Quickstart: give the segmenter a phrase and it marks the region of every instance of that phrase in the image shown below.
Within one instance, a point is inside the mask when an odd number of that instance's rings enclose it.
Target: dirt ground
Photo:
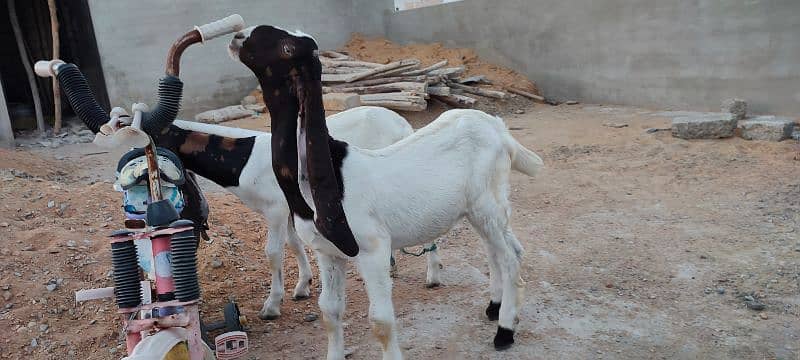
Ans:
[[[623,358],[800,359],[800,176],[797,142],[751,142],[738,138],[709,141],[688,141],[672,138],[667,130],[648,134],[646,128],[668,128],[669,118],[647,109],[588,105],[560,106],[537,105],[503,115],[515,138],[542,156],[547,168],[537,179],[512,174],[513,227],[527,250],[523,265],[526,293],[514,348],[496,353],[490,343],[497,327],[482,315],[488,302],[488,268],[479,238],[465,222],[438,240],[443,262],[443,286],[433,290],[424,288],[425,260],[408,256],[401,257],[393,294],[403,348],[408,359],[580,359]],[[120,196],[110,188],[117,158],[87,143],[48,148],[36,147],[0,152],[0,328],[0,359],[109,359],[123,356],[114,304],[110,300],[75,304],[74,290],[111,285],[108,247],[104,235],[121,224]],[[279,320],[263,321],[256,317],[269,288],[268,261],[262,250],[268,225],[225,190],[209,186],[213,243],[202,242],[200,254],[204,317],[220,320],[222,304],[233,296],[250,320],[251,359],[324,359],[326,342],[320,320],[305,321],[308,314],[318,314],[316,286],[312,299],[297,302],[286,299]],[[368,326],[366,294],[354,269],[349,270],[345,339],[353,359],[377,359],[380,352]],[[415,127],[423,126],[442,108],[410,117]],[[289,292],[297,276],[292,255],[285,264]],[[264,129],[264,119],[248,119],[226,124]],[[746,295],[767,306],[762,312],[745,307]],[[224,265],[218,269],[209,265],[216,256]]]

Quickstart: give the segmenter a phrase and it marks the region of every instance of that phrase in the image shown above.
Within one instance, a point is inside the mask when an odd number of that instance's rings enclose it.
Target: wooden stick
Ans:
[[[455,78],[459,76],[465,72],[465,68],[462,66],[458,66],[460,67],[455,67],[439,69],[433,70],[427,73],[430,75],[438,75],[445,76],[449,78]]]
[[[477,95],[493,98],[502,99],[506,99],[510,96],[506,93],[499,91],[492,90],[469,86],[453,82],[448,82],[448,86],[452,88],[459,89],[463,90],[465,92]]]
[[[427,107],[427,103],[424,99],[420,98],[422,102],[417,102],[398,100],[361,100],[361,104],[365,106],[376,106],[385,107],[390,109],[406,111],[424,111]]]
[[[411,64],[392,70],[391,70],[372,76],[372,78],[376,77],[395,76],[402,76],[402,75],[410,70],[414,70],[418,68],[420,66],[417,64]]]
[[[450,88],[446,86],[429,86],[427,89],[427,93],[431,95],[433,95],[446,96],[451,95]]]
[[[55,0],[48,0],[48,4],[50,15],[52,42],[52,59],[58,59],[60,55],[60,48],[59,25]],[[52,81],[54,104],[54,121],[53,134],[56,135],[61,131],[62,122],[61,103],[60,89],[58,80],[56,76],[52,77]]]
[[[369,68],[365,68],[363,67],[359,68],[349,67],[322,67],[322,74],[350,74],[359,73],[370,70]]]
[[[320,62],[326,67],[364,67],[373,69],[374,68],[378,68],[385,65],[375,63],[359,61],[340,61],[322,58],[320,58]]]
[[[323,93],[348,93],[365,94],[388,93],[400,91],[406,91],[421,94],[427,92],[427,83],[423,82],[396,82],[394,83],[382,84],[370,86],[342,87],[323,87]]]
[[[442,61],[434,64],[425,68],[418,70],[411,71],[403,74],[404,75],[417,75],[426,74],[434,70],[439,69],[447,65],[448,61],[444,60]]]
[[[511,87],[506,87],[505,89],[510,92],[521,96],[540,101],[545,102],[546,100],[544,97],[528,92]]]
[[[332,88],[338,88],[360,86],[368,86],[384,84],[398,82],[426,82],[427,80],[426,76],[422,75],[418,76],[410,76],[390,77],[378,78],[374,79],[362,80],[344,84],[340,84],[332,86]]]
[[[329,50],[325,50],[320,52],[320,55],[323,56],[331,58],[335,60],[351,60],[353,59],[349,56],[335,51]]]
[[[432,95],[432,99],[433,98],[440,101],[452,106],[462,108],[470,108],[474,106],[476,99],[467,96],[452,94],[448,96]]]
[[[21,60],[25,69],[31,89],[34,105],[37,123],[37,129],[40,133],[45,131],[45,126],[38,89],[36,82],[35,76],[28,58],[28,54],[25,45],[16,11],[15,0],[8,0],[7,2],[9,14],[9,18],[17,44]]]
[[[392,70],[399,68],[404,67],[411,65],[418,65],[420,60],[414,59],[406,59],[401,61],[391,62],[391,63],[374,68],[372,70],[358,74],[353,75],[348,78],[344,81],[350,83],[359,80],[368,78],[378,74],[385,73]]]

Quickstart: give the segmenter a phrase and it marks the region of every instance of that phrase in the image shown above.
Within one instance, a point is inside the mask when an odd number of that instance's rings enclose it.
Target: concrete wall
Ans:
[[[300,29],[315,36],[322,48],[335,48],[345,43],[353,30],[375,35],[383,34],[383,10],[387,5],[381,1],[359,0],[314,0],[292,1],[270,0],[234,0],[226,1],[204,0],[139,0],[134,2],[122,0],[89,0],[95,32],[111,105],[129,107],[132,102],[139,101],[154,105],[157,82],[164,73],[166,54],[171,44],[182,34],[197,25],[234,13],[241,13],[248,25],[271,24],[291,29]],[[256,79],[244,66],[230,59],[227,52],[228,39],[219,38],[202,45],[195,45],[187,50],[182,58],[181,77],[185,85],[182,118],[191,118],[198,112],[225,105],[235,104],[257,85]]]
[[[451,46],[474,47],[482,57],[513,68],[527,75],[539,85],[546,96],[558,99],[574,99],[586,102],[629,104],[662,108],[671,107],[685,109],[716,110],[724,98],[739,97],[749,100],[753,112],[799,115],[800,108],[800,0],[684,0],[678,1],[626,0],[465,0],[449,4],[394,13],[386,16],[385,34],[392,40],[402,42],[422,42],[439,41]]]

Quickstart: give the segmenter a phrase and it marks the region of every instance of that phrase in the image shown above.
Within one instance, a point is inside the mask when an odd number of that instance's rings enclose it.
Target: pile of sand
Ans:
[[[383,38],[368,38],[360,34],[354,34],[342,50],[357,59],[370,62],[385,63],[402,59],[413,58],[419,59],[424,67],[446,59],[449,66],[466,66],[466,76],[484,75],[498,88],[509,86],[539,94],[538,90],[535,84],[524,76],[511,69],[484,61],[479,58],[474,50],[465,48],[448,48],[439,43],[400,45]]]

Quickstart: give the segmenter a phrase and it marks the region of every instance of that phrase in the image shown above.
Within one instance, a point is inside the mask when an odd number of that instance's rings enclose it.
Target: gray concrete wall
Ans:
[[[611,0],[465,0],[455,3],[394,13],[386,16],[385,32],[391,40],[407,43],[438,41],[451,46],[474,47],[481,56],[520,71],[536,82],[546,96],[558,99],[574,99],[586,102],[611,103],[704,110],[717,110],[723,98],[740,97],[749,100],[753,112],[799,115],[800,109],[800,0],[685,0],[679,1]]]
[[[226,1],[204,0],[139,0],[134,2],[121,0],[89,0],[99,51],[112,106],[128,106],[138,100],[154,105],[157,82],[164,73],[166,54],[171,44],[194,25],[200,25],[232,13],[240,13],[249,25],[270,24],[292,29],[300,29],[315,36],[322,48],[335,48],[345,43],[353,30],[375,35],[383,33],[383,8],[385,4],[380,1],[360,0],[314,0],[292,1],[270,0],[234,0]],[[181,77],[185,85],[182,117],[190,118],[198,112],[225,105],[235,104],[257,85],[256,79],[244,66],[231,60],[227,53],[227,39],[219,38],[202,45],[195,45],[187,50],[182,58]]]

